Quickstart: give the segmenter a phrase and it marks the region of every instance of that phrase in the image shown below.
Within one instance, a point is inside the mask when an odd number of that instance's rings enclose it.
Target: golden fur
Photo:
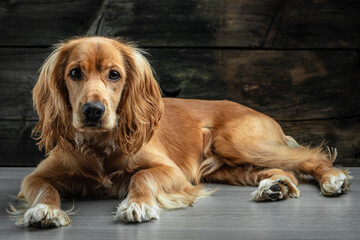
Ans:
[[[332,162],[336,156],[336,151],[326,153],[319,149],[300,145],[292,138],[284,134],[280,126],[271,118],[239,104],[228,101],[209,101],[162,98],[150,66],[141,51],[130,44],[114,39],[99,37],[76,38],[59,44],[44,63],[38,81],[33,90],[33,100],[40,119],[34,130],[40,149],[44,148],[48,155],[29,176],[24,179],[19,196],[27,201],[29,205],[21,219],[26,226],[55,227],[70,224],[70,219],[64,211],[60,210],[60,197],[122,198],[114,219],[125,222],[141,222],[158,218],[161,209],[182,207],[193,203],[197,198],[209,195],[210,191],[204,189],[199,182],[221,182],[239,185],[260,186],[253,194],[254,201],[277,200],[299,196],[297,173],[309,174],[319,181],[323,195],[337,195],[348,190],[350,177],[347,172],[332,167]],[[97,127],[84,126],[84,115],[81,111],[83,104],[95,101],[102,103],[106,109]],[[73,69],[81,69],[82,80],[73,80],[68,73]],[[111,70],[115,70],[122,76],[116,81],[109,81],[108,77]],[[13,207],[13,214],[20,214]]]

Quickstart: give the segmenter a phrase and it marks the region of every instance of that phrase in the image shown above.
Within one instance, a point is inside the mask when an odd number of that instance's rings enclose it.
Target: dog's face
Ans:
[[[68,52],[68,59],[64,71],[64,76],[72,111],[73,126],[80,131],[108,131],[114,128],[117,124],[117,108],[119,104],[127,76],[126,71],[125,55],[122,53],[121,48],[115,41],[106,39],[89,38],[85,39],[77,40]]]
[[[140,149],[143,143],[149,141],[161,117],[163,106],[159,87],[154,77],[149,63],[138,49],[129,44],[113,39],[101,37],[87,37],[75,39],[59,44],[46,60],[42,67],[39,78],[33,90],[33,100],[40,119],[33,132],[40,133],[39,140],[39,148],[45,147],[46,153],[54,147],[54,142],[64,148],[76,145],[75,132],[86,132],[87,137],[100,132],[108,132],[112,139],[119,145],[123,152],[129,155],[134,153]]]

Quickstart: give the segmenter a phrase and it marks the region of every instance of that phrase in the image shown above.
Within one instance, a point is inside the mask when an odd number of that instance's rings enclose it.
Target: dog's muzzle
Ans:
[[[105,107],[102,103],[98,102],[88,102],[82,105],[82,112],[85,118],[84,125],[87,127],[97,127],[101,118],[105,112]]]

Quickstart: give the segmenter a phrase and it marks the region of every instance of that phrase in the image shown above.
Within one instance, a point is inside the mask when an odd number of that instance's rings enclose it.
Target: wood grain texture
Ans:
[[[74,204],[77,211],[71,218],[72,224],[63,228],[46,230],[26,229],[15,226],[4,210],[0,211],[0,238],[12,240],[23,239],[37,239],[41,240],[84,239],[172,239],[176,240],[191,239],[230,239],[322,239],[326,240],[331,239],[357,239],[360,234],[360,212],[357,201],[360,197],[360,168],[350,168],[354,179],[350,191],[346,194],[339,197],[328,198],[319,195],[319,190],[314,182],[300,184],[301,197],[297,199],[290,199],[278,202],[256,203],[250,201],[250,193],[256,189],[252,187],[242,187],[214,184],[205,186],[210,188],[219,187],[219,190],[210,197],[201,199],[193,206],[173,211],[163,211],[159,220],[141,224],[130,224],[114,223],[112,213],[121,200],[75,200]],[[34,168],[0,168],[0,209],[8,208],[9,195],[17,195],[22,178],[31,172]],[[73,200],[65,200],[62,205],[63,209],[70,209],[73,205]]]
[[[45,158],[44,154],[40,152],[36,144],[36,142],[31,136],[32,129],[35,127],[36,121],[24,121],[18,120],[16,121],[0,121],[0,130],[1,134],[0,141],[0,154],[1,158],[0,162],[1,166],[36,166],[41,160]]]
[[[9,0],[0,2],[0,33],[1,31],[0,45],[4,45],[11,46],[15,45],[26,46],[39,46],[43,45],[48,46],[56,43],[60,40],[79,35],[84,35],[90,27],[93,21],[96,19],[98,12],[101,8],[102,0],[76,0],[72,1],[64,0],[57,1],[57,0]]]
[[[359,5],[357,0],[304,0],[266,0],[262,1],[244,0],[239,1],[225,0],[172,0],[168,1],[130,0],[119,1],[115,0],[83,0],[69,1],[65,0],[55,1],[26,0],[28,1],[1,1],[0,6],[0,31],[3,35],[0,39],[0,45],[25,46],[51,45],[62,39],[76,35],[97,34],[112,36],[123,36],[138,42],[143,46],[191,46],[232,47],[271,48],[358,48],[360,41],[360,26]]]
[[[190,49],[149,49],[150,56],[147,56],[156,72],[158,81],[166,96],[186,98],[209,99],[229,99],[243,104],[283,121],[358,117],[360,113],[360,103],[359,99],[360,82],[356,80],[360,77],[360,60],[359,51],[283,51]],[[18,48],[12,49],[0,48],[1,57],[0,62],[0,119],[5,120],[36,120],[36,114],[33,110],[31,102],[31,90],[37,80],[37,70],[50,52],[50,49],[28,49]]]
[[[359,104],[360,82],[356,80],[360,73],[359,68],[360,60],[358,51],[221,51],[219,64],[221,68],[220,72],[222,81],[227,85],[231,99],[249,106],[267,114],[279,120],[301,120],[350,117],[360,115]]]
[[[38,72],[43,62],[51,51],[50,49],[39,49],[17,48],[16,49],[0,48],[0,105],[0,119],[13,120],[22,120],[37,119],[36,114],[32,107],[32,96],[31,91],[37,80]]]
[[[305,48],[309,47],[322,48],[358,48],[360,41],[358,36],[360,25],[360,15],[357,13],[360,6],[358,0],[347,0],[343,1],[331,0],[295,0],[289,1],[283,0],[281,6],[273,22],[268,30],[268,33],[264,42],[264,47],[282,48]],[[347,38],[349,41],[342,40]]]

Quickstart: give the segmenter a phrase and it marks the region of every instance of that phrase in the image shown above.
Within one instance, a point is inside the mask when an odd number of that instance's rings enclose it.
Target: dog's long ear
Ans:
[[[37,82],[32,91],[33,97],[33,105],[37,111],[39,120],[33,131],[33,135],[36,140],[39,140],[38,144],[40,151],[43,147],[47,154],[54,146],[54,144],[62,144],[69,128],[70,121],[67,119],[71,117],[69,113],[69,107],[66,103],[67,96],[67,92],[64,80],[64,70],[66,58],[66,52],[62,50],[63,46],[62,44],[56,46],[56,48],[45,61],[40,71],[40,74]]]
[[[152,70],[149,63],[140,51],[134,48],[129,47],[127,52],[123,52],[125,55],[127,67],[127,76],[123,95],[119,109],[119,140],[120,146],[123,152],[128,155],[131,155],[135,153],[146,143],[150,140],[163,112],[163,103],[159,86],[154,78]]]

